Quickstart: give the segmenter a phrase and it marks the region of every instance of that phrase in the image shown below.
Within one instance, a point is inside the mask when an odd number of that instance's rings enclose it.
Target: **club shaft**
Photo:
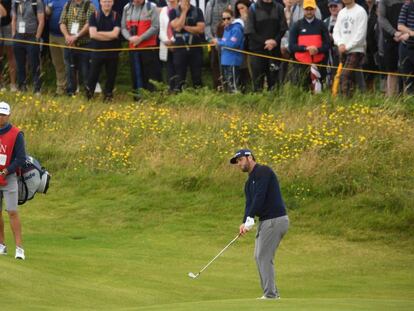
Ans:
[[[213,259],[205,266],[200,270],[198,274],[200,274],[213,262],[229,247],[240,237],[240,234],[238,234],[235,238],[226,245]]]

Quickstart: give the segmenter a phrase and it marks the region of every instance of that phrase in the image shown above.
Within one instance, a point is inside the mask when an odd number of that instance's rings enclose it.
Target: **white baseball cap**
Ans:
[[[7,115],[7,116],[10,115],[10,111],[11,112],[9,104],[3,101],[1,101],[0,104],[0,114]]]

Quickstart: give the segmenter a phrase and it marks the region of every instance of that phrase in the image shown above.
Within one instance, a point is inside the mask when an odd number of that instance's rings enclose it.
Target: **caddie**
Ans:
[[[22,240],[21,225],[17,209],[18,205],[18,191],[16,170],[24,164],[26,159],[25,143],[23,133],[16,127],[9,123],[11,110],[9,105],[5,102],[0,102],[0,193],[0,255],[7,255],[7,248],[5,244],[4,233],[4,222],[2,214],[3,198],[5,201],[6,210],[9,216],[11,228],[14,236],[16,248],[15,259],[25,260],[25,254],[23,249]]]
[[[255,223],[254,217],[257,216],[259,219],[256,236],[254,254],[264,295],[257,299],[279,299],[280,297],[275,281],[274,257],[278,247],[289,226],[289,219],[286,213],[286,209],[282,197],[278,181],[276,175],[270,167],[256,163],[253,153],[248,149],[241,149],[234,154],[230,161],[231,164],[236,164],[242,171],[249,174],[248,178],[245,184],[245,194],[246,198],[245,211],[242,223],[239,228],[240,235],[244,235],[252,229]]]

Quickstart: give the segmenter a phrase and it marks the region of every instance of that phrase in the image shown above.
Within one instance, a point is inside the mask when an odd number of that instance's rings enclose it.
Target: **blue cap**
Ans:
[[[342,1],[340,0],[329,0],[328,2],[328,6],[332,4],[338,5],[342,3]]]
[[[253,157],[253,153],[248,149],[240,149],[242,150],[238,150],[230,160],[231,165],[232,164],[236,164],[237,163],[237,159],[241,157],[246,156],[252,155]]]

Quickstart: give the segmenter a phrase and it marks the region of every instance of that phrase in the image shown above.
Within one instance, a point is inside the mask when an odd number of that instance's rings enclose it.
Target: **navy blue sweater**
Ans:
[[[284,216],[286,215],[286,209],[282,198],[280,189],[276,174],[273,171],[270,167],[262,165],[256,164],[249,176],[248,180],[246,181],[245,188],[246,201],[245,214],[243,219],[243,223],[245,222],[247,217],[253,217],[258,216],[260,221],[274,218]]]
[[[21,167],[25,163],[26,157],[25,145],[24,140],[24,136],[22,132],[20,131],[17,136],[11,159],[10,164],[7,168],[9,174],[14,173],[18,167]],[[0,135],[7,133],[12,127],[12,126],[9,122],[7,125],[2,128],[0,128]]]

